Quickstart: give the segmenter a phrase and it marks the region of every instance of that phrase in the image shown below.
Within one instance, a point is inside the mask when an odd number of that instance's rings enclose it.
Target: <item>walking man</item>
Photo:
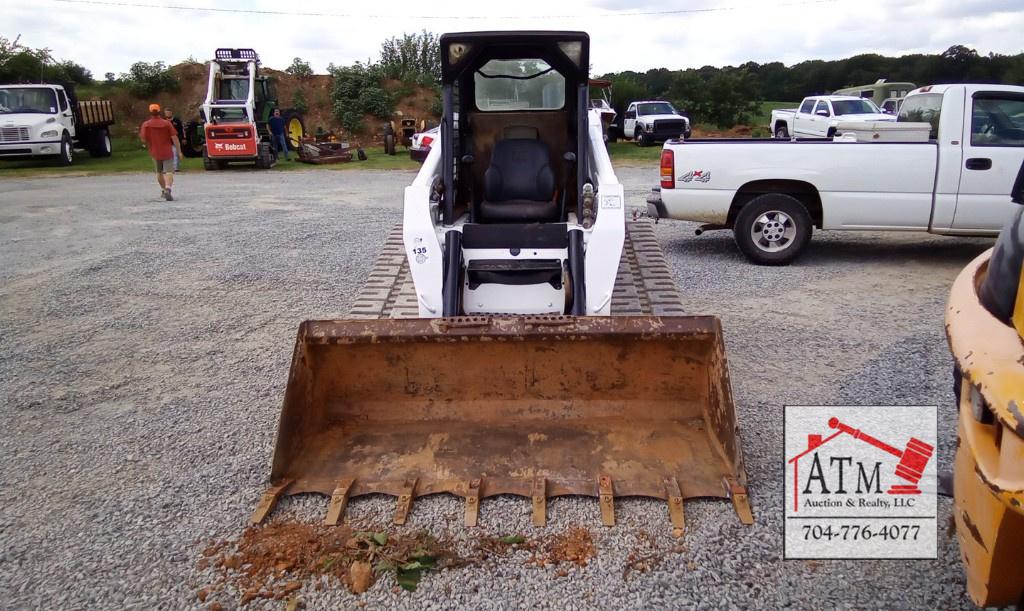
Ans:
[[[174,127],[178,137],[179,143],[184,142],[185,138],[182,121],[175,116],[172,109],[165,107],[163,110],[164,118],[171,122]],[[173,159],[174,172],[179,172],[179,160],[181,157],[180,147],[175,147]]]
[[[140,138],[147,146],[151,157],[154,161],[158,182],[162,190],[161,195],[168,201],[173,201],[172,191],[174,166],[173,159],[181,154],[181,145],[176,132],[172,123],[161,117],[159,104],[149,104],[150,119],[143,123],[140,132]]]
[[[289,160],[288,143],[285,130],[285,123],[281,115],[280,109],[275,109],[268,122],[271,133],[273,146],[279,157],[283,150],[284,158]]]

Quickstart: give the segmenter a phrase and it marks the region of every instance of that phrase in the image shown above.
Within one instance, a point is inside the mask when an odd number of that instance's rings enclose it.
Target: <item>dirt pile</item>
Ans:
[[[423,533],[408,535],[390,535],[386,533],[356,532],[346,526],[334,527],[298,522],[281,522],[247,528],[238,540],[213,542],[204,549],[196,568],[213,578],[196,593],[198,601],[216,603],[218,599],[237,598],[239,606],[257,599],[285,600],[308,584],[318,590],[324,587],[346,587],[355,594],[365,592],[382,573],[394,573],[398,586],[414,591],[423,573],[430,570],[461,566],[469,562],[453,551],[449,545]]]
[[[114,128],[115,135],[133,136],[139,125],[148,118],[147,109],[149,103],[156,102],[165,107],[170,107],[183,122],[198,119],[200,106],[204,100],[207,88],[208,66],[204,63],[188,63],[175,64],[171,68],[181,85],[177,92],[162,92],[151,99],[138,99],[122,87],[112,87],[102,96],[112,101],[117,122]],[[282,108],[292,108],[303,98],[307,109],[303,116],[307,132],[314,133],[319,128],[341,134],[364,145],[382,141],[383,121],[370,115],[364,118],[364,129],[358,134],[345,134],[335,116],[331,94],[334,78],[329,75],[313,75],[306,77],[297,77],[282,71],[261,67],[260,73],[273,77]],[[437,108],[436,95],[431,89],[417,86],[409,86],[396,82],[383,83],[386,89],[400,96],[395,105],[396,113],[436,123],[439,117],[432,112]]]

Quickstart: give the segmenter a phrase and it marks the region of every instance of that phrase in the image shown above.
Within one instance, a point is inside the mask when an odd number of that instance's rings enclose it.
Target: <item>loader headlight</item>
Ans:
[[[57,130],[50,130],[46,131],[43,131],[40,135],[41,138],[54,138],[58,136],[58,134]]]

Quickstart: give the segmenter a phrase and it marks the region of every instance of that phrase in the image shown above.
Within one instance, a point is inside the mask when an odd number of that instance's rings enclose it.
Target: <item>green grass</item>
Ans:
[[[112,144],[113,152],[110,158],[94,158],[84,151],[76,151],[74,163],[70,166],[60,166],[57,161],[48,159],[17,161],[0,161],[0,179],[8,177],[59,176],[86,176],[127,172],[153,172],[153,163],[146,150],[137,140],[130,138],[115,138]],[[400,148],[395,156],[384,155],[381,146],[365,149],[367,160],[362,162],[355,160],[349,163],[317,165],[281,160],[270,172],[318,169],[336,170],[343,169],[394,169],[411,170],[419,168],[419,164],[411,160],[404,149]],[[180,164],[180,170],[187,173],[204,171],[201,158],[184,158]],[[229,166],[228,170],[246,168],[246,165]],[[298,158],[293,151],[292,158]]]
[[[632,165],[648,165],[652,163],[656,165],[659,163],[662,148],[661,144],[644,147],[640,147],[631,141],[620,141],[608,144],[609,155],[613,164]]]

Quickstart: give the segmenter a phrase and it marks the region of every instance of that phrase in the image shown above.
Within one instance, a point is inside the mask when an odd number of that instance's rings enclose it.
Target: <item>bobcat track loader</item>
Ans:
[[[283,407],[269,487],[251,520],[261,522],[281,495],[314,492],[331,495],[326,522],[339,523],[349,497],[377,493],[396,496],[395,524],[405,523],[416,497],[445,492],[465,498],[465,525],[477,525],[482,498],[505,493],[531,498],[535,525],[545,524],[547,498],[560,495],[597,496],[603,524],[613,525],[615,498],[642,495],[666,500],[668,521],[679,535],[684,527],[683,499],[695,497],[728,497],[744,524],[752,521],[720,325],[714,316],[684,316],[668,267],[648,222],[626,223],[624,196],[605,149],[599,111],[588,110],[589,37],[582,32],[475,32],[441,36],[443,117],[439,138],[405,195],[403,224],[392,235],[347,320],[305,322],[300,326]]]

